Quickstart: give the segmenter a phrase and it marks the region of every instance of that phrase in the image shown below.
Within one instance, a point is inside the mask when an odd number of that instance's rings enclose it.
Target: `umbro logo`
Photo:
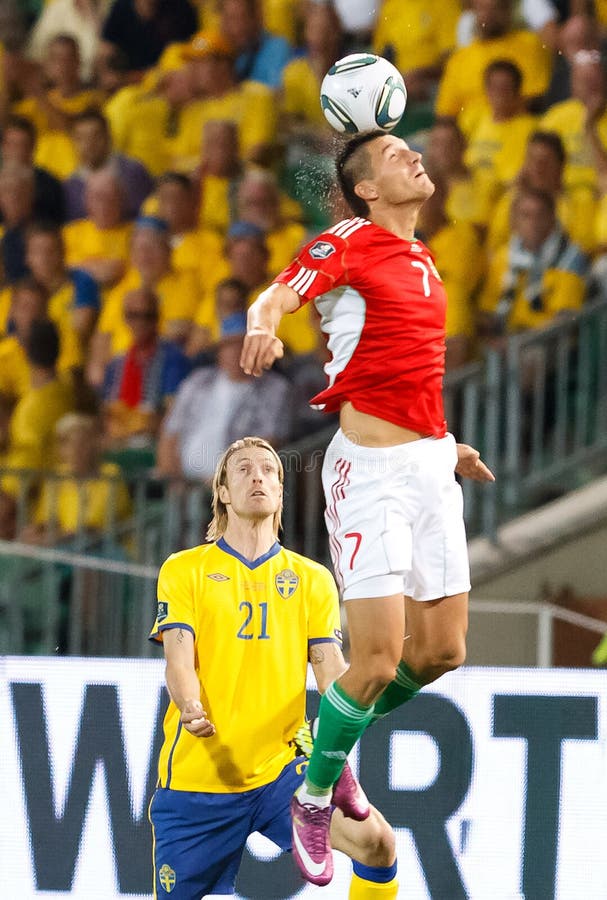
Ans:
[[[222,573],[212,573],[207,575],[208,578],[216,582],[222,582],[230,580],[230,577],[225,575]]]

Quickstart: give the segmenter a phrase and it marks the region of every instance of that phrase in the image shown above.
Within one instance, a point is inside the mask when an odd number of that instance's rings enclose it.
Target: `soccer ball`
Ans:
[[[355,53],[338,60],[329,70],[322,81],[320,99],[322,109],[329,124],[338,132],[355,133],[379,128],[387,132],[398,124],[405,110],[407,93],[403,77],[395,66],[384,58],[368,53]]]

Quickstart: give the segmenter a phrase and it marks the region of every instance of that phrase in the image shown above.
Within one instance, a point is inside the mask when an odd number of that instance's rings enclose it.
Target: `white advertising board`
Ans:
[[[401,896],[410,900],[592,900],[607,897],[607,672],[566,670],[470,669],[448,675],[366,733],[352,760],[370,797],[396,829]],[[0,659],[0,765],[3,815],[0,819],[0,877],[3,898],[70,898],[81,900],[151,897],[150,832],[146,808],[156,780],[155,768],[165,699],[162,660],[53,659],[5,657]],[[260,899],[318,896],[334,900],[348,897],[350,862],[337,853],[335,879],[326,890],[303,885],[289,856],[276,857],[272,845],[254,836],[239,880],[239,896]]]

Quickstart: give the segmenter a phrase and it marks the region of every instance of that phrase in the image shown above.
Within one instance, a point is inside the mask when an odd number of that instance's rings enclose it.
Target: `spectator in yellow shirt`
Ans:
[[[64,236],[67,266],[83,269],[105,289],[112,287],[125,274],[129,253],[132,226],[125,216],[125,196],[121,182],[112,171],[106,168],[91,174],[87,180],[85,191],[85,205],[87,217],[65,225]]]
[[[198,223],[198,213],[197,192],[190,178],[184,174],[175,172],[167,172],[158,180],[157,191],[157,210],[159,218],[167,223],[170,235],[172,267],[177,271],[188,270],[194,272],[202,285],[208,279],[223,252],[223,240],[217,231],[200,227]]]
[[[446,340],[446,369],[452,369],[469,361],[474,349],[476,308],[476,293],[485,266],[479,235],[473,224],[463,221],[451,222],[446,207],[448,196],[448,184],[434,175],[435,192],[423,205],[418,221],[419,236],[430,249],[442,278],[447,295]]]
[[[274,92],[266,85],[250,80],[238,82],[231,50],[222,36],[201,32],[182,51],[183,58],[188,61],[194,93],[198,99],[186,103],[180,113],[175,137],[170,140],[172,168],[188,172],[193,171],[200,159],[201,136],[204,124],[211,119],[232,120],[237,126],[240,151],[245,160],[262,164],[271,159],[272,145],[276,138],[277,106]]]
[[[441,178],[447,187],[446,212],[452,222],[465,221],[474,224],[482,234],[487,223],[490,210],[486,193],[477,182],[479,178],[474,176],[464,162],[466,143],[465,139],[455,120],[447,117],[436,119],[429,133],[424,159],[426,167],[432,178]]]
[[[276,177],[271,171],[253,168],[246,171],[239,185],[236,204],[238,221],[252,223],[260,227],[265,233],[269,255],[268,268],[270,272],[280,272],[296,256],[306,237],[306,230],[300,221],[287,220],[283,215],[281,204],[281,194]]]
[[[56,423],[54,431],[59,461],[55,470],[59,478],[47,478],[43,483],[40,495],[34,509],[32,523],[24,529],[20,536],[22,540],[46,546],[68,541],[77,535],[98,536],[105,530],[127,519],[131,513],[131,501],[127,486],[120,477],[120,469],[116,464],[101,461],[102,444],[100,423],[94,416],[71,412],[61,417]]]
[[[595,223],[597,204],[594,191],[586,187],[566,187],[563,183],[563,174],[565,162],[565,152],[562,140],[557,133],[539,130],[532,133],[527,144],[523,165],[514,183],[500,198],[492,209],[486,241],[486,249],[490,255],[509,240],[512,203],[519,187],[529,187],[549,193],[555,198],[558,220],[573,242],[586,253],[593,253],[596,248],[597,238]]]
[[[100,309],[100,297],[97,283],[84,269],[68,269],[65,264],[65,252],[61,229],[43,222],[31,224],[26,233],[26,262],[32,275],[48,292],[48,315],[58,327],[61,341],[61,353],[58,366],[60,372],[83,367],[88,346]]]
[[[251,302],[261,290],[270,283],[275,274],[269,269],[269,250],[264,229],[250,222],[235,222],[228,231],[224,256],[216,268],[214,280],[207,285],[195,318],[195,328],[189,340],[187,349],[188,355],[193,356],[207,348],[210,343],[218,338],[219,324],[216,313],[215,294],[218,282],[226,278],[235,278],[243,283],[249,291],[249,298]],[[297,315],[283,319],[278,335],[290,352],[295,354],[311,352],[316,344],[316,335],[310,323],[311,309],[308,303]]]
[[[58,419],[73,408],[73,394],[70,386],[57,377],[56,365],[59,354],[59,337],[55,324],[47,320],[37,320],[32,323],[26,346],[27,359],[31,369],[31,387],[18,402],[10,419],[8,448],[0,457],[0,468],[41,470],[53,463],[50,451],[54,426]],[[7,518],[14,514],[17,496],[23,491],[26,496],[32,484],[31,479],[23,481],[16,473],[4,475],[0,480],[0,509]],[[0,532],[4,528],[0,522]]]
[[[303,29],[305,54],[290,61],[283,71],[280,105],[281,111],[280,133],[291,143],[295,141],[313,150],[329,152],[333,134],[323,113],[319,100],[321,83],[327,71],[341,55],[343,35],[339,19],[332,5],[324,3],[310,3],[305,7]]]
[[[231,222],[235,218],[234,200],[239,182],[242,176],[243,165],[239,150],[238,129],[233,121],[211,119],[203,126],[202,152],[200,163],[194,173],[194,180],[199,196],[199,218],[201,226],[225,234]]]
[[[454,48],[456,41],[456,26],[461,10],[459,0],[407,0],[406,4],[398,0],[383,0],[373,37],[373,49],[380,55],[389,58],[403,74],[406,80],[408,95],[412,101],[429,99],[436,86],[447,54]]]
[[[535,117],[526,112],[524,99],[521,92],[522,84],[522,72],[518,65],[508,60],[496,60],[487,67],[484,77],[485,91],[489,108],[480,118],[469,136],[465,160],[472,173],[477,175],[489,198],[493,199],[515,178],[523,162],[527,141],[536,124]]]
[[[513,26],[513,0],[472,0],[472,7],[476,14],[477,36],[469,45],[457,49],[447,61],[439,86],[436,102],[436,115],[457,117],[459,125],[467,136],[486,107],[483,86],[483,77],[488,64],[497,59],[509,59],[519,66],[523,75],[522,93],[527,101],[539,96],[547,89],[552,67],[551,54],[535,33],[524,29],[518,29]]]
[[[167,224],[157,217],[143,216],[136,221],[133,236],[129,269],[124,277],[107,297],[91,345],[87,370],[89,382],[95,386],[102,386],[106,367],[111,356],[126,352],[131,343],[131,335],[123,315],[124,298],[130,291],[143,287],[155,291],[159,300],[159,328],[161,336],[182,346],[187,343],[200,300],[200,292],[198,279],[194,272],[188,269],[177,270],[172,267],[170,237]]]
[[[46,317],[48,295],[44,288],[27,275],[10,287],[11,304],[7,323],[9,331],[0,341],[0,393],[13,404],[29,391],[31,384],[31,368],[28,362],[26,349],[32,323]]]
[[[556,217],[554,197],[550,194],[530,188],[522,188],[515,198],[512,211],[512,236],[509,242],[498,250],[490,262],[487,277],[479,299],[481,333],[489,339],[499,337],[507,333],[546,326],[561,314],[573,312],[581,307],[585,298],[587,262],[584,256],[563,231]]]
[[[36,154],[36,163],[46,168],[61,179],[69,176],[77,164],[74,148],[68,133],[71,117],[89,107],[102,105],[103,95],[95,89],[85,88],[80,79],[80,54],[77,41],[69,34],[56,35],[47,46],[44,69],[35,71],[26,89],[29,95],[13,107],[13,112],[31,119],[36,127],[39,136]],[[51,87],[47,88],[45,81],[50,83]]]
[[[574,59],[571,70],[572,98],[555,105],[545,113],[540,122],[542,129],[556,132],[562,138],[566,153],[564,180],[567,187],[597,188],[597,151],[607,152],[607,82],[599,51],[579,51]]]

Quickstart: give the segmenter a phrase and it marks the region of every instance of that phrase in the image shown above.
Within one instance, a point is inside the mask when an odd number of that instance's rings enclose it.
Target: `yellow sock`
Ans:
[[[349,900],[395,900],[398,896],[398,882],[395,876],[388,881],[382,881],[368,880],[353,873],[350,885]]]

